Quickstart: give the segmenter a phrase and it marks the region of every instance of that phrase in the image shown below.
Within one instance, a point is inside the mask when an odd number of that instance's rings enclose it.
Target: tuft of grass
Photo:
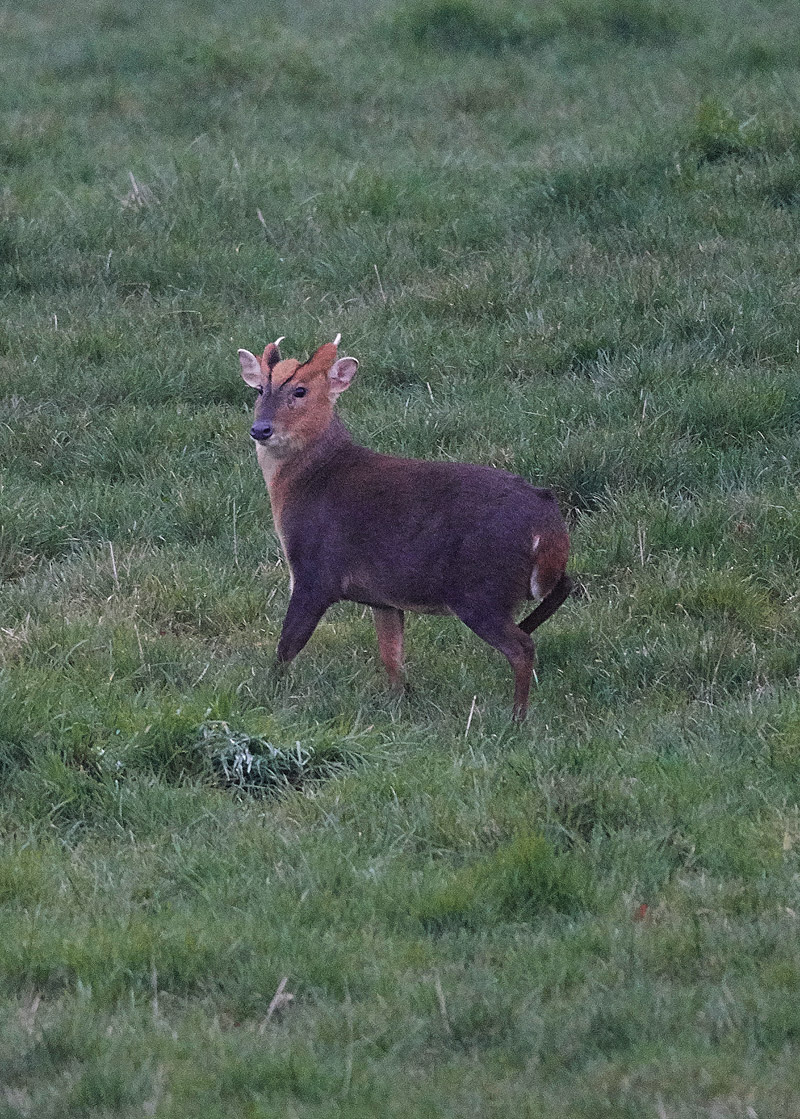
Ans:
[[[475,52],[492,53],[535,50],[557,37],[573,36],[579,40],[602,39],[617,43],[656,46],[668,45],[695,26],[695,16],[672,0],[564,0],[541,4],[500,2],[489,7],[466,0],[407,0],[394,11],[394,27],[400,35],[421,46],[444,52]]]
[[[502,4],[488,8],[469,0],[410,0],[397,8],[394,16],[396,29],[416,44],[446,51],[483,51],[494,52],[526,45],[530,37],[530,27],[526,12],[511,5]]]
[[[581,25],[581,16],[589,21],[589,26],[594,23],[613,39],[626,43],[666,46],[672,43],[681,35],[697,28],[697,15],[687,6],[668,0],[598,0],[593,4],[589,3],[586,7],[576,3],[571,9],[573,29],[577,30]]]
[[[351,749],[330,743],[325,746],[302,745],[298,739],[293,746],[275,746],[262,735],[249,735],[242,731],[234,731],[225,721],[215,720],[201,725],[195,747],[207,761],[214,779],[226,787],[254,796],[306,787],[313,782],[334,776],[361,759]]]
[[[558,853],[542,835],[534,833],[520,833],[483,858],[463,868],[424,895],[414,910],[414,915],[428,929],[438,932],[463,925],[473,928],[487,927],[499,921],[532,921],[549,913],[564,914],[576,913],[591,902],[590,877],[586,866],[575,853]]]
[[[696,106],[684,141],[686,148],[700,159],[711,163],[737,157],[766,160],[783,157],[794,158],[800,142],[800,134],[795,120],[770,113],[741,116],[718,98],[706,97]]]
[[[691,130],[687,138],[688,149],[697,154],[699,158],[712,162],[746,153],[751,146],[747,131],[747,124],[739,120],[730,109],[714,98],[706,98],[696,109]]]
[[[800,166],[798,166],[797,157],[793,156],[790,160],[785,163],[779,164],[770,169],[764,188],[764,193],[768,201],[777,208],[796,209],[800,204]]]

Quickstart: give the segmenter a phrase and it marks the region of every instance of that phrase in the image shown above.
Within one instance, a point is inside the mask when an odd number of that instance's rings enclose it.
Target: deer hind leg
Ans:
[[[373,607],[373,614],[381,659],[387,671],[392,689],[398,692],[402,691],[404,687],[403,654],[404,646],[404,611],[389,607]]]
[[[515,722],[522,722],[526,716],[535,656],[535,646],[529,635],[520,630],[512,618],[504,614],[488,613],[472,608],[455,610],[460,619],[476,634],[506,657],[514,673],[514,691],[513,718]]]

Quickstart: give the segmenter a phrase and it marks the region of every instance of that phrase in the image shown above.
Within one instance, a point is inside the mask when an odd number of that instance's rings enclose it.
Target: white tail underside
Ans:
[[[530,589],[532,597],[539,600],[543,597],[541,593],[538,581],[538,571],[535,557],[540,543],[540,535],[535,535],[532,540],[532,550],[533,564],[530,582]]]

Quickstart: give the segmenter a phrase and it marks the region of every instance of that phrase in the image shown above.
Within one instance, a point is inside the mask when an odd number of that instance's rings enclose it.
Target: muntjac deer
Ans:
[[[329,605],[344,599],[373,609],[381,658],[394,688],[402,688],[404,611],[454,615],[507,658],[515,674],[513,717],[520,722],[526,714],[534,660],[533,631],[562,605],[573,586],[565,571],[569,545],[568,533],[553,493],[499,469],[475,465],[412,460],[380,454],[355,443],[333,409],[337,398],[351,383],[359,364],[353,357],[338,357],[339,337],[321,347],[306,361],[281,358],[277,342],[268,345],[260,358],[246,350],[238,350],[243,380],[258,391],[251,434],[271,499],[274,522],[289,567],[291,595],[277,650],[278,661],[290,662],[306,644]],[[539,605],[518,624],[513,613],[529,598],[541,599]]]

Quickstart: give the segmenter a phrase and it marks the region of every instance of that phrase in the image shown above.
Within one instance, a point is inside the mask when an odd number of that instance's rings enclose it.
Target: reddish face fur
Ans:
[[[267,444],[266,448],[271,456],[282,459],[301,452],[308,445],[318,439],[329,425],[333,415],[333,404],[328,389],[327,373],[336,358],[335,347],[329,345],[322,348],[304,365],[294,358],[278,360],[270,370],[264,356],[261,360],[263,380],[256,403],[252,434],[254,438]],[[271,431],[266,439],[262,434],[267,428]]]
[[[572,586],[564,571],[569,547],[568,535],[553,494],[506,472],[467,464],[425,462],[382,455],[355,444],[333,410],[336,397],[349,386],[358,364],[351,358],[337,359],[337,343],[324,344],[305,363],[281,357],[275,342],[258,358],[247,351],[239,351],[243,378],[259,392],[251,434],[258,444],[258,458],[271,495],[274,520],[292,575],[292,594],[278,648],[278,660],[289,661],[302,649],[328,606],[342,598],[373,607],[381,655],[393,685],[402,684],[403,611],[458,615],[475,632],[505,655],[515,672],[514,715],[519,720],[525,716],[535,654],[529,634],[563,604]],[[514,611],[530,597],[542,598],[538,608],[516,624]]]

